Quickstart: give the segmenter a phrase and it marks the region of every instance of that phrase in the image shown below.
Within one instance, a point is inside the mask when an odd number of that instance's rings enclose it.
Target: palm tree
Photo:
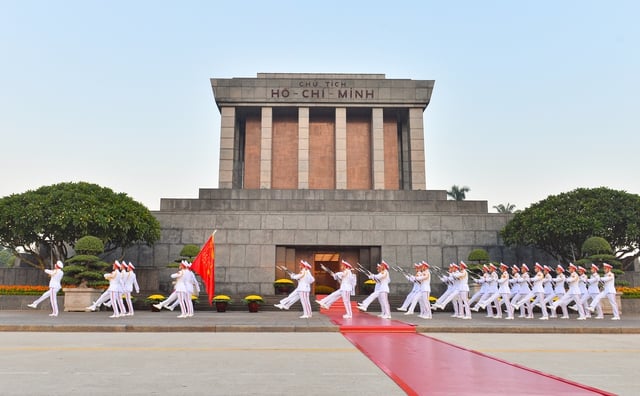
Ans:
[[[453,200],[460,201],[464,200],[466,197],[466,193],[470,191],[470,188],[466,186],[462,187],[458,187],[457,185],[453,185],[450,191],[447,191],[447,195],[453,199]]]
[[[507,203],[506,205],[502,204],[501,204],[494,206],[492,207],[497,210],[498,213],[513,213],[515,209],[516,205],[514,204]]]

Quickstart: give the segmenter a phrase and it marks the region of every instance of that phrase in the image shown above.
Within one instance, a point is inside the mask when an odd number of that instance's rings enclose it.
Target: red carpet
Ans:
[[[385,320],[377,317],[373,314],[362,313],[354,309],[353,319],[343,319],[344,307],[340,310],[322,310],[339,327],[344,336],[379,367],[409,395],[569,395],[611,395],[613,394],[520,366],[426,336],[415,333],[414,326],[395,320]]]

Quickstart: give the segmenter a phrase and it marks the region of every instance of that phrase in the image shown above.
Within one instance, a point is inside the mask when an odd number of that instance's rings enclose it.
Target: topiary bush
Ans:
[[[180,252],[180,256],[184,259],[191,261],[197,256],[200,251],[200,247],[196,245],[190,244],[184,246]]]
[[[473,262],[477,262],[478,264],[482,264],[488,262],[490,259],[489,253],[484,249],[480,248],[471,251],[467,257],[467,261]]]
[[[99,238],[92,236],[86,236],[79,239],[75,245],[76,255],[67,260],[64,269],[63,267],[64,274],[62,281],[63,286],[91,287],[98,288],[103,288],[108,286],[108,282],[104,278],[104,274],[111,265],[103,261],[97,256],[104,252],[104,244]]]

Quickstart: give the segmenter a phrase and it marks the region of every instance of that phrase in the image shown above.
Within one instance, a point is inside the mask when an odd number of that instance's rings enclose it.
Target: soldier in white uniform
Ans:
[[[508,274],[509,267],[505,264],[501,262],[500,267],[501,274],[497,281],[498,287],[496,292],[484,299],[479,303],[479,307],[484,309],[492,303],[496,304],[498,308],[497,313],[494,318],[502,318],[502,310],[501,305],[498,301],[499,297],[506,307],[508,315],[506,319],[513,320],[513,308],[510,302],[510,297],[511,297],[509,285],[509,272]]]
[[[554,286],[554,298],[557,298],[556,302],[564,297],[565,293],[565,287],[566,277],[564,274],[564,269],[560,264],[556,268],[556,277],[553,278]],[[560,319],[569,319],[569,317],[566,305],[561,305],[563,315]],[[553,304],[548,306],[551,311],[551,317],[555,317],[557,311],[553,308]]]
[[[431,306],[429,300],[430,290],[430,281],[431,275],[429,269],[429,265],[426,261],[422,261],[420,270],[416,276],[415,275],[415,279],[420,285],[420,294],[418,299],[420,306],[420,313],[419,317],[425,319],[431,319],[432,317]]]
[[[580,300],[580,305],[582,306],[586,319],[591,317],[590,311],[588,309],[588,305],[590,297],[588,290],[588,277],[586,273],[586,269],[582,266],[578,266],[578,270],[577,270],[579,277]],[[577,309],[577,307],[572,306],[571,309]]]
[[[420,282],[416,281],[415,278],[420,275],[421,263],[413,263],[415,274],[414,275],[404,274],[408,281],[412,283],[412,289],[407,295],[402,305],[396,309],[399,311],[405,311],[405,315],[412,315],[416,304],[420,297],[421,291],[421,287]],[[407,310],[411,305],[412,309]]]
[[[134,310],[131,297],[131,294],[135,288],[136,293],[139,293],[140,291],[136,275],[134,271],[135,267],[130,261],[126,267],[127,271],[124,277],[124,283],[125,297],[128,308],[127,316],[134,316]]]
[[[111,306],[111,291],[107,288],[99,297],[96,301],[93,302],[90,306],[86,307],[85,306],[85,310],[91,311],[95,311],[103,304],[105,304],[105,306]],[[120,264],[117,259],[116,261],[115,259],[114,264],[114,265],[118,265],[119,268]],[[108,274],[105,274],[105,280]]]
[[[544,295],[544,299],[542,304],[537,304],[541,309],[544,305],[546,311],[546,307],[548,302],[552,300],[555,294],[553,288],[553,278],[550,274],[552,270],[548,265],[543,265],[543,269],[544,279],[543,283]],[[551,312],[549,318],[555,318],[556,316],[554,312]]]
[[[341,264],[341,271],[333,274],[334,279],[340,283],[340,288],[321,300],[316,301],[322,308],[329,309],[334,302],[341,298],[345,309],[345,313],[342,318],[348,319],[352,318],[351,296],[355,294],[355,287],[357,283],[357,278],[353,271],[353,266],[348,262],[342,259]]]
[[[109,294],[111,302],[111,306],[113,310],[113,314],[109,318],[118,318],[124,315],[124,307],[121,296],[123,288],[122,285],[122,278],[120,272],[121,264],[116,260],[113,265],[112,272],[104,274],[104,278],[109,281],[109,286],[107,290]]]
[[[50,278],[49,285],[49,289],[31,304],[28,304],[28,307],[33,308],[37,308],[38,304],[48,298],[50,302],[52,309],[52,313],[48,316],[54,317],[58,316],[57,294],[61,287],[61,280],[63,276],[63,269],[64,265],[62,261],[58,260],[55,265],[53,270],[47,269],[44,270]]]
[[[601,277],[601,281],[603,282],[603,289],[593,300],[589,306],[589,311],[594,312],[595,308],[599,303],[602,298],[607,297],[612,309],[613,316],[611,320],[620,320],[620,317],[618,308],[617,303],[615,298],[616,294],[615,285],[615,276],[611,270],[612,266],[607,263],[603,263],[604,273]]]
[[[476,304],[472,309],[472,310],[477,312],[481,309],[487,309],[487,313],[486,317],[494,317],[492,306],[496,307],[496,316],[501,314],[499,305],[495,301],[491,299],[491,296],[498,295],[499,297],[498,286],[498,281],[499,277],[496,271],[497,267],[491,262],[488,267],[489,271],[487,276],[486,283],[487,284],[485,297]],[[489,304],[485,304],[486,301]]]
[[[578,311],[579,315],[578,320],[584,320],[586,319],[582,305],[580,303],[580,291],[579,284],[580,280],[579,276],[576,271],[578,267],[571,263],[570,263],[568,268],[569,272],[569,276],[566,280],[568,284],[569,288],[563,297],[552,304],[552,310],[556,310],[558,306],[563,307],[563,313],[567,308],[568,304],[573,301],[577,306]]]
[[[178,299],[181,310],[181,314],[177,318],[186,318],[188,313],[187,308],[188,299],[190,296],[187,284],[186,269],[184,260],[180,265],[178,273],[171,274],[171,278],[175,280],[175,290],[178,296]]]
[[[194,317],[194,308],[192,296],[198,296],[200,293],[200,287],[194,272],[190,270],[192,263],[185,261],[185,281],[187,289],[187,297],[186,306],[187,310],[186,317]]]
[[[458,294],[457,283],[455,278],[453,275],[458,269],[458,265],[452,262],[449,266],[448,274],[439,278],[447,285],[446,291],[437,300],[434,305],[434,309],[444,309],[448,303],[455,299]],[[461,317],[459,310],[459,306],[455,300],[452,305],[454,312],[452,317],[457,318]]]
[[[489,268],[486,264],[482,266],[482,275],[479,279],[474,279],[474,283],[481,285],[479,289],[469,300],[469,304],[471,305],[480,301],[487,298],[488,294],[486,292],[487,288],[488,274],[488,270]]]
[[[520,268],[516,265],[512,265],[511,270],[511,278],[509,282],[511,291],[511,297],[510,304],[513,306],[514,303],[518,301],[521,297],[519,292],[520,288],[519,282],[520,278]],[[524,308],[521,308],[521,312],[523,312]],[[514,310],[514,316],[515,314],[515,308]],[[521,317],[525,315],[522,314]]]
[[[593,302],[598,294],[601,292],[599,288],[600,280],[599,269],[597,265],[592,263],[591,268],[591,274],[587,281],[588,285],[587,288],[591,302]],[[603,314],[602,305],[599,301],[595,306],[596,315],[595,319],[603,319]],[[587,305],[587,312],[593,312],[589,309],[589,305]]]
[[[541,320],[548,320],[548,314],[545,306],[543,305],[544,301],[544,286],[543,288],[544,279],[543,266],[536,262],[534,266],[535,275],[532,280],[532,288],[530,292],[513,305],[516,310],[522,305],[528,302],[530,302],[531,298],[535,298],[533,305],[539,304],[541,308],[542,315]]]
[[[520,299],[527,295],[531,292],[530,283],[529,267],[524,263],[521,265],[521,269],[519,283],[519,291]],[[521,307],[521,313],[520,317],[524,317],[528,319],[533,319],[533,307],[530,301],[524,301]],[[524,313],[522,309],[522,308],[524,308]]]
[[[470,308],[468,301],[469,293],[468,277],[467,265],[462,261],[460,261],[459,270],[454,276],[457,280],[458,284],[458,295],[459,307],[460,311],[459,313],[463,315],[461,319],[472,319]]]
[[[312,267],[308,262],[302,260],[300,272],[291,276],[291,278],[298,281],[298,291],[303,309],[303,315],[299,317],[304,319],[312,317],[312,310],[309,298],[309,294],[311,289],[311,285],[315,280],[313,276],[310,271]]]
[[[389,268],[388,264],[383,260],[382,262],[377,265],[377,269],[378,273],[369,275],[369,278],[376,281],[376,284],[374,290],[362,303],[358,304],[358,309],[362,311],[366,311],[370,303],[377,297],[381,307],[381,314],[378,316],[384,319],[391,319],[390,308],[388,298],[390,278],[388,270]]]

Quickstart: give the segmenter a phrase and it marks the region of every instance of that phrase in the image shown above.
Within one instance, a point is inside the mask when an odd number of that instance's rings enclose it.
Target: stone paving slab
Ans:
[[[61,312],[58,317],[49,317],[46,310],[0,311],[0,331],[77,332],[339,332],[339,327],[331,322],[328,316],[316,313],[309,319],[300,319],[301,312],[291,311],[268,311],[253,313],[236,311],[221,313],[211,311],[197,312],[194,317],[186,319],[177,318],[177,312],[164,311],[160,312],[137,311],[134,317],[116,318],[109,318],[110,312]],[[556,319],[545,321],[534,319],[518,319],[511,321],[487,318],[483,315],[477,315],[471,320],[463,320],[452,318],[448,312],[435,312],[432,320],[427,320],[394,312],[392,318],[416,326],[416,331],[422,333],[522,333],[541,334],[545,333],[604,334],[614,333],[627,334],[640,334],[640,314],[623,316],[621,321],[612,321],[608,315],[602,320],[577,321],[574,316],[569,320]],[[366,313],[375,316],[378,312]]]

